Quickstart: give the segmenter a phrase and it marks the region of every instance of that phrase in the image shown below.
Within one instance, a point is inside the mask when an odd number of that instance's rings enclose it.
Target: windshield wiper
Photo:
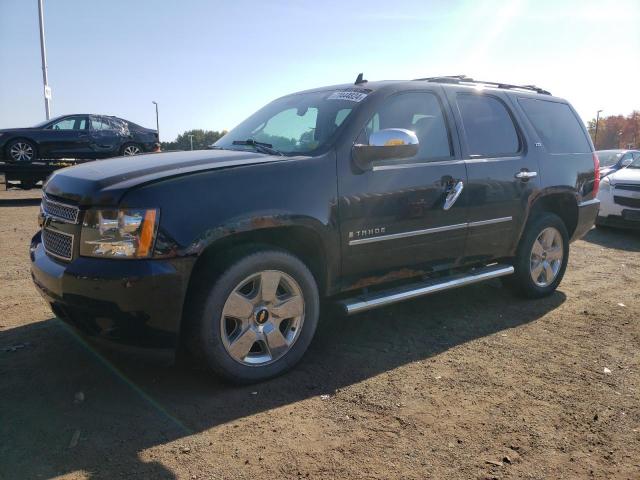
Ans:
[[[267,154],[283,156],[284,154],[276,149],[272,148],[272,144],[257,141],[253,139],[248,139],[246,140],[236,140],[231,143],[234,145],[244,145],[253,146],[258,152]]]

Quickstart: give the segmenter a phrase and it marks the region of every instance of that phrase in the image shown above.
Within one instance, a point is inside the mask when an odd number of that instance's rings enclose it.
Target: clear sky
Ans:
[[[368,0],[364,1],[330,0],[179,0],[44,0],[46,36],[53,115],[72,113],[100,113],[116,115],[153,128],[156,122],[152,99],[159,102],[162,140],[173,140],[177,134],[191,128],[228,129],[272,99],[291,92],[331,84],[352,82],[360,71],[370,80],[399,79],[462,73],[475,78],[525,84],[535,84],[570,100],[586,122],[601,108],[606,116],[640,109],[640,0],[574,1],[517,0],[510,2],[486,1]],[[29,126],[44,119],[37,11],[37,0],[0,0],[0,128]]]

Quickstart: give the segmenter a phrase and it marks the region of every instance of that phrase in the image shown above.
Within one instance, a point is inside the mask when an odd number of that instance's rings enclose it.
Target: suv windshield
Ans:
[[[268,153],[260,148],[260,144],[286,155],[310,154],[329,144],[335,136],[339,128],[356,107],[368,94],[370,90],[353,88],[296,94],[277,99],[251,116],[216,142],[213,147],[228,149],[254,150],[263,153]]]
[[[609,167],[615,165],[619,161],[622,156],[623,152],[613,150],[611,151],[600,151],[596,152],[600,163],[600,167]]]
[[[629,165],[627,168],[631,168],[640,169],[640,157],[638,157],[630,164]]]

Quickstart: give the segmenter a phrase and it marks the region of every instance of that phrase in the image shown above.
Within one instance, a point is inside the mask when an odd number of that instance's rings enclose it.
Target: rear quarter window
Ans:
[[[591,148],[578,118],[567,104],[558,102],[529,98],[519,98],[518,101],[537,133],[544,146],[548,152],[561,154],[572,153],[591,153]]]

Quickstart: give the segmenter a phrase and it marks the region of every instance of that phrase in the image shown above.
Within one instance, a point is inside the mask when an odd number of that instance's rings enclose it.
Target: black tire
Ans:
[[[124,144],[121,148],[120,153],[123,156],[132,156],[144,153],[142,146],[136,143],[133,142],[129,142]],[[136,153],[129,153],[134,150],[138,150],[137,151]]]
[[[541,298],[552,294],[557,288],[562,280],[567,266],[569,255],[569,236],[564,222],[555,214],[545,212],[538,215],[530,221],[525,230],[518,246],[517,253],[513,263],[515,271],[513,275],[504,278],[504,284],[512,288],[518,295],[528,298]],[[532,249],[542,232],[550,228],[556,230],[562,239],[562,258],[552,282],[545,285],[540,285],[533,280]]]
[[[22,163],[20,164],[30,163],[36,160],[38,156],[37,148],[34,142],[26,139],[14,139],[7,144],[5,153],[5,157],[9,163]]]
[[[191,351],[203,359],[206,365],[215,373],[232,382],[244,384],[262,381],[282,374],[298,363],[306,351],[315,333],[319,316],[319,296],[317,284],[311,272],[301,260],[285,251],[268,249],[243,254],[224,269],[220,275],[200,279],[193,297],[194,307],[188,318],[187,341]],[[301,326],[294,340],[284,355],[263,365],[249,366],[234,358],[225,345],[223,320],[223,310],[228,299],[247,278],[265,271],[278,271],[287,275],[295,281],[304,302]],[[252,328],[258,327],[258,314]]]

